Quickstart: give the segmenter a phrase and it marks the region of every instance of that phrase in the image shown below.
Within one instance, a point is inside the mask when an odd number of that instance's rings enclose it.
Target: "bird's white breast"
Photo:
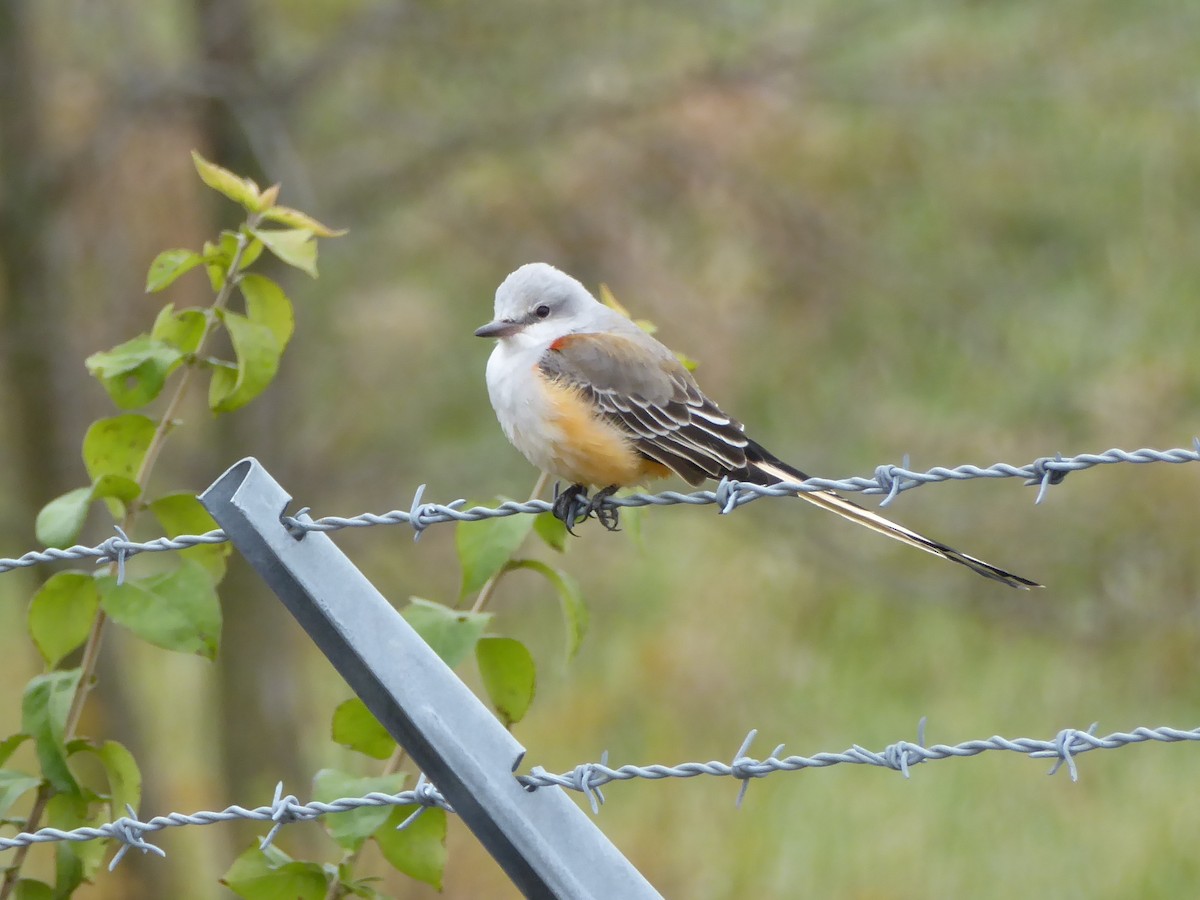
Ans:
[[[486,377],[490,399],[503,430],[510,441],[537,468],[558,474],[553,449],[563,439],[557,428],[549,394],[543,389],[536,367],[545,348],[503,339],[497,344],[488,360]]]

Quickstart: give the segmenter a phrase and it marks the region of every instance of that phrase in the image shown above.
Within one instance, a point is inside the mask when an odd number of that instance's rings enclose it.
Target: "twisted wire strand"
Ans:
[[[1167,726],[1139,728],[1097,737],[1094,724],[1086,730],[1064,729],[1048,740],[994,736],[955,744],[924,745],[924,719],[916,743],[902,740],[875,752],[855,744],[845,751],[782,757],[783,744],[762,760],[747,755],[757,732],[751,731],[729,763],[718,761],[608,767],[606,752],[598,763],[584,763],[565,773],[553,774],[535,766],[528,774],[514,776],[527,791],[556,786],[584,793],[596,814],[605,800],[601,787],[614,781],[655,780],[703,776],[726,777],[742,782],[736,802],[740,805],[750,780],[777,773],[826,768],[842,764],[876,766],[901,772],[908,779],[912,765],[947,759],[973,757],[992,750],[1014,752],[1036,759],[1054,759],[1049,775],[1067,765],[1072,781],[1078,781],[1076,757],[1089,751],[1114,749],[1147,742],[1171,743],[1200,741],[1200,727],[1186,731]],[[399,827],[406,828],[429,807],[454,811],[438,790],[421,775],[414,789],[394,794],[374,793],[331,801],[300,803],[294,795],[283,795],[282,784],[277,785],[272,804],[249,809],[235,805],[218,812],[172,813],[140,822],[134,813],[98,827],[83,827],[67,831],[50,828],[0,839],[0,851],[38,843],[115,839],[123,844],[108,867],[113,868],[130,848],[165,856],[161,849],[145,841],[145,835],[167,828],[241,820],[273,823],[261,846],[268,846],[285,823],[313,820],[325,815],[370,806],[416,806],[414,812]]]
[[[1023,478],[1026,484],[1040,487],[1035,503],[1041,501],[1049,487],[1060,483],[1070,472],[1117,463],[1144,464],[1156,462],[1178,464],[1200,461],[1200,438],[1196,438],[1192,449],[1157,450],[1146,448],[1130,451],[1115,449],[1072,457],[1042,457],[1022,467],[1000,462],[987,467],[964,465],[951,468],[937,466],[923,473],[892,465],[879,466],[871,477],[856,476],[840,479],[811,478],[804,482],[763,486],[723,479],[714,489],[684,493],[668,490],[655,494],[639,493],[608,498],[604,505],[620,508],[677,505],[717,505],[722,515],[762,497],[776,497],[823,490],[887,495],[881,505],[887,505],[900,493],[927,484],[983,478]],[[504,502],[495,507],[475,506],[464,509],[465,499],[443,504],[421,502],[426,486],[420,485],[408,510],[397,509],[383,514],[365,513],[351,517],[328,516],[312,521],[300,521],[299,514],[281,518],[292,533],[337,531],[343,528],[385,525],[409,525],[416,540],[429,526],[449,522],[472,521],[523,514],[536,514],[552,510],[552,503],[540,500]],[[32,551],[15,558],[0,558],[0,573],[49,562],[88,559],[101,563],[142,553],[179,550],[203,544],[216,544],[228,540],[223,531],[215,530],[202,535],[163,537],[144,542],[129,541],[120,533],[97,545]]]

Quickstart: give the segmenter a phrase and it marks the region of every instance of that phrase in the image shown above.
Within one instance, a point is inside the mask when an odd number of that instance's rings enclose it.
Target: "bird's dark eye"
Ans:
[[[547,318],[550,314],[551,311],[548,305],[540,305],[534,311],[536,316],[541,319]]]

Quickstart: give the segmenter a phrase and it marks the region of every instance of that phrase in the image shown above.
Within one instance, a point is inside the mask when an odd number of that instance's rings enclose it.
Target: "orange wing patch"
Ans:
[[[584,399],[579,389],[551,381],[546,384],[554,428],[558,433],[551,441],[556,473],[576,483],[604,487],[611,485],[626,486],[641,484],[650,478],[668,476],[671,470],[660,464],[647,459],[637,452],[630,437],[622,429],[598,416],[589,402]]]

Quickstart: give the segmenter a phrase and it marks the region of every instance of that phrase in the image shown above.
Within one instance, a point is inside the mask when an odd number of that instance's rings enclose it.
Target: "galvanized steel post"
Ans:
[[[587,898],[648,898],[661,896],[561,789],[547,788],[527,792],[512,775],[526,752],[498,720],[428,646],[326,534],[310,532],[294,537],[279,520],[291,498],[254,458],[246,458],[233,466],[199,497],[245,559],[250,562],[367,706],[404,748],[525,895],[532,897]]]

